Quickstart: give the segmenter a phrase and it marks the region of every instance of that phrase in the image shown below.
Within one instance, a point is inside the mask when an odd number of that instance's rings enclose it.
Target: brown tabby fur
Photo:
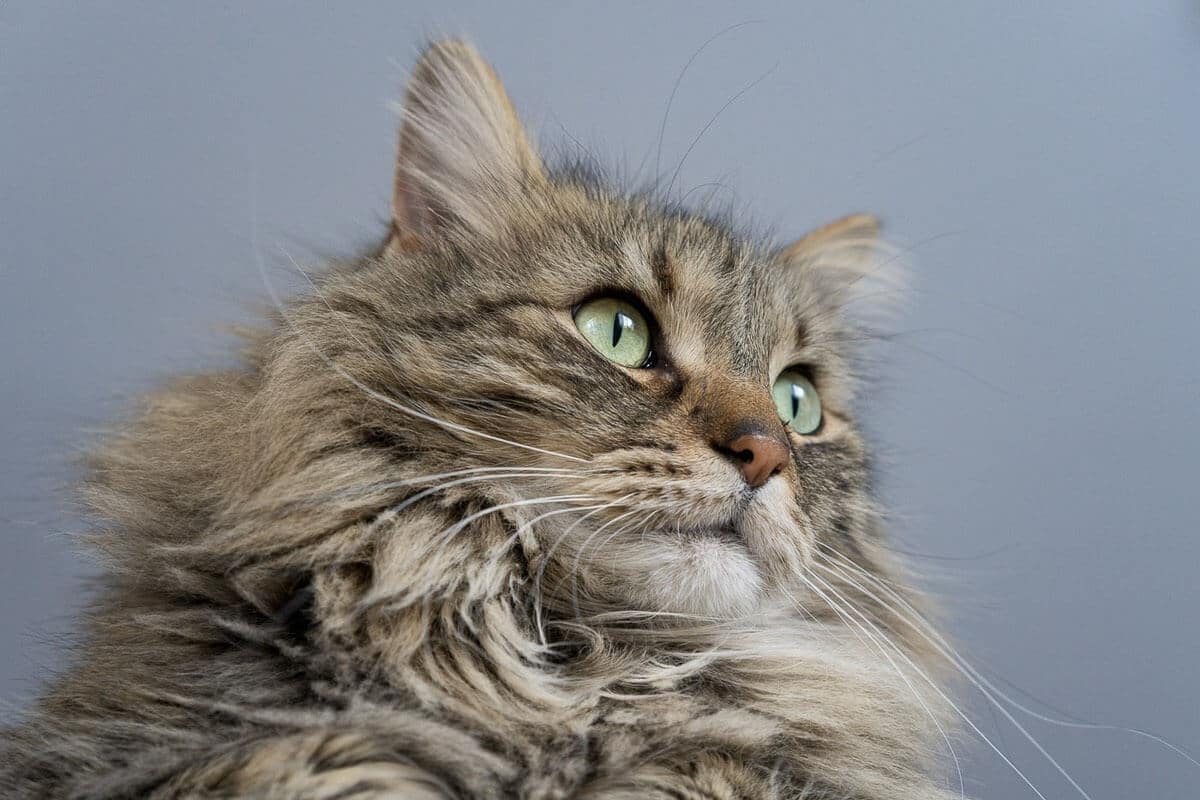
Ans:
[[[393,230],[377,253],[329,268],[250,340],[238,369],[181,379],[148,398],[134,419],[95,455],[85,494],[102,526],[91,538],[108,568],[103,596],[89,611],[76,661],[0,748],[0,785],[6,798],[810,798],[937,799],[943,705],[932,648],[884,602],[884,586],[915,603],[884,546],[870,493],[868,455],[852,416],[855,303],[874,303],[862,287],[880,275],[873,220],[853,216],[778,251],[648,196],[620,197],[588,178],[545,171],[492,71],[469,46],[451,41],[430,47],[413,73],[399,149]],[[781,431],[769,390],[776,375],[788,365],[805,364],[819,388],[827,417],[814,436],[787,435],[792,463],[755,492],[718,446],[746,424]],[[629,370],[607,361],[575,331],[570,314],[579,301],[613,291],[639,300],[655,319],[657,364]]]

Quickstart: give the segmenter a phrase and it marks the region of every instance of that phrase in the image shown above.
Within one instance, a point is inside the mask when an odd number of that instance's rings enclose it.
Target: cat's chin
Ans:
[[[631,600],[637,607],[667,614],[722,620],[751,615],[760,608],[765,592],[763,576],[745,544],[734,534],[718,530],[683,532],[654,532],[625,548],[613,557],[619,560]]]

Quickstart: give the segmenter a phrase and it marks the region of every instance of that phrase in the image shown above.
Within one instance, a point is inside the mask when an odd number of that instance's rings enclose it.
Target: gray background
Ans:
[[[898,538],[951,610],[953,632],[975,663],[1034,697],[1081,718],[1154,730],[1193,751],[1200,750],[1197,467],[1200,462],[1200,369],[1197,365],[1200,272],[1200,8],[1193,2],[1137,1],[722,4],[553,4],[500,8],[490,3],[202,3],[68,4],[43,0],[0,5],[0,692],[7,714],[26,703],[39,678],[60,663],[53,647],[80,601],[84,567],[66,536],[81,525],[68,507],[72,455],[139,390],[176,371],[220,362],[226,340],[215,328],[265,297],[254,261],[254,221],[279,283],[278,244],[308,255],[349,252],[374,239],[387,210],[395,118],[389,108],[423,37],[469,34],[496,64],[523,113],[545,143],[581,141],[610,163],[635,167],[653,147],[677,73],[705,40],[730,25],[757,19],[718,38],[697,57],[679,87],[663,139],[663,166],[672,168],[723,103],[764,73],[770,73],[727,108],[697,142],[679,174],[684,188],[721,180],[729,197],[788,235],[846,212],[869,208],[883,215],[895,242],[913,247],[914,298],[874,404],[873,428],[882,445]],[[1065,730],[1017,715],[1096,798],[1195,798],[1200,770],[1148,740],[1116,732]],[[976,697],[971,715],[1050,797],[1073,797],[1071,787]],[[968,790],[983,798],[1033,797],[993,754],[963,742]]]

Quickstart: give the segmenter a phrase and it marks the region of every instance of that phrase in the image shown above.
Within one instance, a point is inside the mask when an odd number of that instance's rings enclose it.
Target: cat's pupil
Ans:
[[[802,389],[798,386],[793,384],[792,391],[792,418],[794,419],[798,414]]]
[[[615,348],[618,344],[626,328],[630,328],[634,326],[634,321],[630,317],[619,311],[614,314],[612,337],[612,346]]]

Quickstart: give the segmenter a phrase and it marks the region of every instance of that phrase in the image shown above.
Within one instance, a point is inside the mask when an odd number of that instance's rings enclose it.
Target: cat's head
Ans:
[[[782,248],[738,237],[726,225],[675,209],[649,194],[621,197],[593,181],[548,171],[532,147],[496,75],[471,47],[451,41],[430,47],[415,69],[405,103],[395,183],[392,233],[379,255],[323,286],[331,356],[353,381],[376,396],[371,427],[429,473],[492,469],[492,500],[517,522],[515,538],[532,553],[546,601],[594,611],[651,611],[724,618],[753,611],[771,593],[786,592],[819,547],[848,548],[870,532],[867,456],[851,413],[850,363],[857,329],[849,322],[848,303],[866,301],[863,285],[876,277],[876,224],[867,216],[847,217]]]

